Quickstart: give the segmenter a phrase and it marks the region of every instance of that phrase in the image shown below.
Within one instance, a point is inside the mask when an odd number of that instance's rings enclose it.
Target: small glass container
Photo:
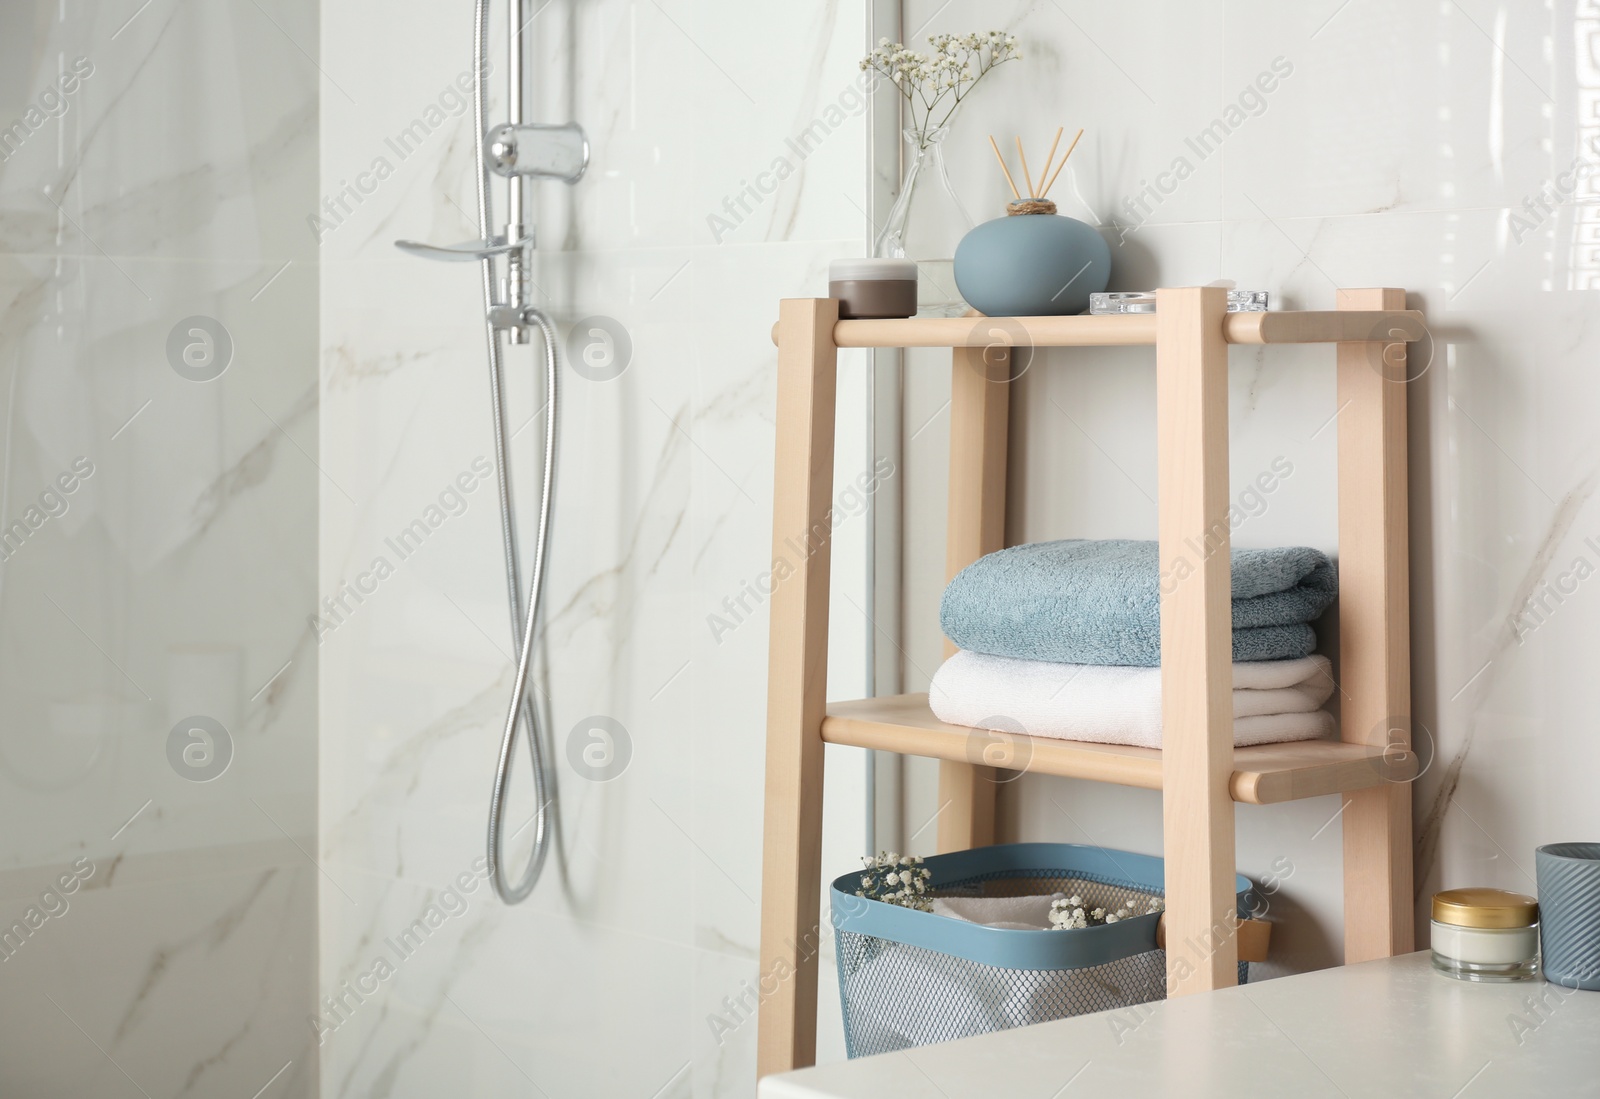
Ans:
[[[1156,296],[1154,291],[1106,292],[1091,294],[1089,312],[1096,315],[1109,314],[1151,314],[1156,312]],[[1231,312],[1263,312],[1268,310],[1268,292],[1230,289],[1227,296],[1226,311]]]
[[[905,318],[914,315],[918,308],[917,294],[918,274],[916,261],[900,258],[835,259],[829,266],[829,296],[839,300],[841,319]]]
[[[1536,899],[1527,895],[1489,888],[1467,888],[1440,891],[1432,899],[1432,964],[1437,971],[1458,979],[1483,982],[1506,982],[1530,979],[1537,973],[1539,908]]]

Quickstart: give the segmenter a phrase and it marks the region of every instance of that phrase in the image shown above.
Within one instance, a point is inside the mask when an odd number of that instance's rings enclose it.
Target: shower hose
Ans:
[[[538,708],[531,696],[531,667],[537,631],[552,510],[558,419],[558,369],[556,335],[548,316],[536,309],[525,310],[524,318],[540,327],[544,353],[546,403],[543,466],[538,519],[525,612],[520,577],[517,518],[512,497],[509,463],[509,435],[505,412],[501,346],[498,329],[489,315],[497,300],[494,258],[485,256],[482,265],[495,456],[504,555],[513,636],[517,641],[515,678],[500,745],[491,794],[487,834],[487,871],[496,894],[507,904],[517,904],[531,894],[543,867],[551,838],[550,811],[553,796]],[[527,740],[533,775],[535,802],[531,856],[521,876],[513,885],[505,868],[506,814],[516,740],[519,723]],[[492,238],[488,161],[485,156],[488,0],[476,0],[474,27],[474,107],[477,207],[480,237],[487,242]]]

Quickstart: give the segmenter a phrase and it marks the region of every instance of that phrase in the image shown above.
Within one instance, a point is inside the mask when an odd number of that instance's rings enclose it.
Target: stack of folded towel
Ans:
[[[962,649],[939,669],[930,688],[930,707],[946,723],[1086,741],[1161,747],[1161,708],[1159,600],[1162,583],[1156,542],[1067,540],[1018,546],[986,556],[958,574],[946,590],[941,608],[941,628]],[[1327,658],[1312,654],[1317,640],[1310,625],[1336,597],[1333,563],[1314,548],[1288,547],[1231,551],[1234,741],[1237,746],[1317,738],[1333,732],[1332,716],[1320,709],[1335,688]]]

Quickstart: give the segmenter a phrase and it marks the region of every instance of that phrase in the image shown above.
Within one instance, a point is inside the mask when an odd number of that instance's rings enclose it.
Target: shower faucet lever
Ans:
[[[525,256],[534,246],[533,236],[523,236],[516,240],[508,241],[505,236],[497,236],[487,241],[477,240],[442,246],[408,240],[395,240],[396,247],[410,254],[428,259],[447,262],[477,262],[490,258],[503,255]]]
[[[494,330],[507,332],[513,343],[527,343],[536,322],[527,294],[527,270],[534,242],[533,235],[523,235],[522,226],[510,226],[511,234],[517,238],[509,242],[504,234],[487,241],[471,241],[445,246],[407,240],[395,240],[395,246],[409,254],[432,260],[448,262],[478,262],[505,255],[507,262],[506,276],[501,288],[501,301],[490,306],[487,311],[487,321]]]

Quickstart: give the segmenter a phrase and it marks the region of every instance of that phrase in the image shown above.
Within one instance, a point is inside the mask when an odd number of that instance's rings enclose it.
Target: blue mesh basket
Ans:
[[[994,928],[855,896],[862,872],[856,869],[832,882],[831,903],[848,1056],[882,1053],[1101,1010],[1129,1007],[1165,998],[1166,952],[1156,945],[1158,913],[1129,918],[1114,924],[1071,930],[1019,930]],[[927,857],[930,896],[1017,896],[1061,893],[1082,895],[1089,907],[1117,908],[1130,901],[1141,911],[1151,897],[1165,897],[1162,858],[1075,844],[1019,842]],[[1247,917],[1253,905],[1253,883],[1236,875],[1239,916]],[[1239,963],[1239,982],[1247,982],[1248,964]]]

